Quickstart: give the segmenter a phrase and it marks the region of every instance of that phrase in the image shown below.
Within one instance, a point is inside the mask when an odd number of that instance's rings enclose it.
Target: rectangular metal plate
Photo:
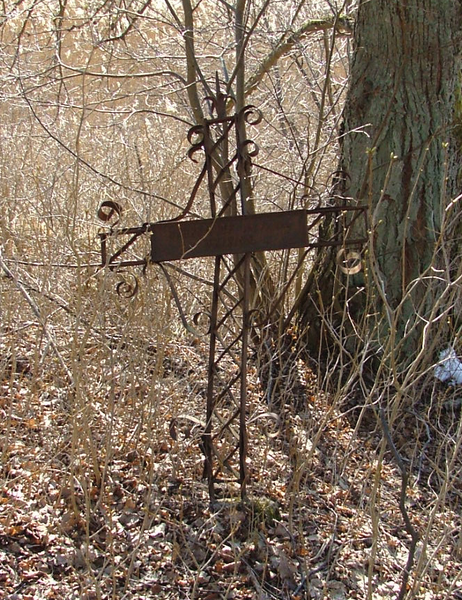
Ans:
[[[229,217],[221,217],[213,219],[159,223],[151,225],[151,261],[158,262],[200,257],[284,249],[304,247],[308,245],[307,214],[305,210],[299,210],[276,213],[263,213],[252,215]]]

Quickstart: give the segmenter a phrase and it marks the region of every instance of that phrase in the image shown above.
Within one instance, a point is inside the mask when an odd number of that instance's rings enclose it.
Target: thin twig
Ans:
[[[411,536],[411,543],[409,548],[408,559],[403,574],[401,586],[397,600],[403,600],[406,594],[409,577],[414,561],[417,544],[420,538],[410,519],[406,506],[406,495],[408,483],[408,473],[403,460],[396,447],[392,439],[390,431],[383,408],[380,408],[380,420],[383,432],[388,445],[397,463],[401,473],[401,489],[399,507],[404,520],[406,532]]]
[[[71,372],[65,362],[58,348],[54,339],[46,325],[46,324],[43,318],[39,307],[30,295],[23,284],[21,283],[5,263],[1,250],[0,251],[0,267],[8,278],[14,283],[29,305],[37,318],[49,343],[65,372],[72,386],[74,385],[74,380]]]

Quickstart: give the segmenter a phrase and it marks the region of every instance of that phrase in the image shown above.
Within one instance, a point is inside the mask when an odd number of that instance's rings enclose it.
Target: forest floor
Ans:
[[[2,378],[0,390],[1,445],[0,538],[0,597],[11,599],[199,599],[203,600],[397,598],[412,543],[400,508],[401,474],[371,407],[362,410],[333,401],[329,390],[321,391],[307,361],[299,356],[295,362],[301,386],[285,396],[278,435],[266,435],[262,424],[250,428],[248,500],[241,504],[238,487],[230,485],[211,507],[206,482],[202,479],[203,459],[195,434],[171,438],[169,431],[172,417],[184,411],[202,418],[205,410],[203,393],[206,378],[205,349],[202,344],[170,341],[162,350],[143,347],[144,363],[130,362],[131,347],[124,342],[103,357],[96,339],[88,338],[80,355],[68,358],[74,374],[80,361],[80,376],[72,386],[36,324],[24,321],[2,331]],[[407,598],[462,599],[461,460],[446,466],[443,444],[436,444],[437,433],[430,421],[436,395],[447,391],[436,388],[400,427],[395,443],[411,473],[404,506],[419,538],[407,587]],[[453,431],[447,444],[460,443],[460,412],[456,409],[438,410],[438,430]],[[249,366],[249,404],[267,411],[255,368]],[[443,475],[448,467],[454,475],[449,482]]]

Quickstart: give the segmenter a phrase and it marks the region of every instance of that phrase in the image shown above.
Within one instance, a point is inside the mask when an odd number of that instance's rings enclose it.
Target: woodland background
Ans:
[[[107,227],[96,218],[101,202],[111,200],[124,207],[120,225],[129,226],[175,217],[184,205],[198,174],[198,165],[188,159],[187,131],[208,109],[202,98],[213,92],[217,75],[239,101],[259,107],[264,121],[248,132],[260,149],[252,170],[252,199],[258,212],[325,205],[335,195],[345,131],[343,109],[347,98],[357,9],[355,2],[286,0],[189,1],[131,0],[4,0],[1,5],[0,135],[0,417],[0,598],[144,599],[397,598],[462,599],[461,474],[460,390],[433,377],[440,350],[459,348],[459,255],[453,244],[458,197],[442,198],[443,226],[431,254],[438,258],[421,277],[424,282],[438,280],[438,304],[425,323],[416,309],[410,329],[425,324],[404,367],[399,365],[398,310],[391,306],[377,326],[351,317],[352,299],[367,289],[366,316],[373,314],[380,282],[369,260],[370,281],[353,281],[339,315],[332,306],[317,310],[317,342],[308,341],[315,326],[303,303],[321,259],[313,252],[295,273],[299,251],[267,253],[267,269],[276,293],[294,276],[281,313],[291,348],[277,359],[281,372],[277,399],[269,396],[256,359],[249,362],[249,405],[279,411],[280,427],[275,437],[256,425],[251,432],[249,504],[231,498],[211,508],[202,474],[203,459],[194,431],[172,440],[169,430],[171,419],[184,412],[203,419],[207,369],[207,338],[194,335],[182,326],[210,301],[212,260],[194,260],[167,267],[182,313],[159,266],[123,273],[100,268],[98,232]],[[116,293],[117,284],[137,275],[139,292],[131,298]],[[367,136],[367,122],[353,133]],[[205,189],[197,202],[208,202]]]

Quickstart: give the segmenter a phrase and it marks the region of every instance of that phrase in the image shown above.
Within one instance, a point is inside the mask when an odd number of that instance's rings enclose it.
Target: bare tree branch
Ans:
[[[295,45],[308,35],[313,33],[335,29],[337,36],[342,35],[351,35],[353,32],[353,19],[349,17],[330,16],[323,19],[311,19],[307,21],[296,31],[289,36],[283,35],[273,51],[265,58],[257,70],[248,81],[245,88],[245,94],[249,95],[256,89],[265,75],[279,60],[283,56],[289,53]]]
[[[202,123],[204,119],[203,113],[197,89],[196,76],[198,72],[197,63],[195,56],[194,43],[194,27],[193,14],[190,0],[182,0],[185,21],[183,34],[185,41],[186,60],[187,70],[187,91],[190,105],[197,123]]]

